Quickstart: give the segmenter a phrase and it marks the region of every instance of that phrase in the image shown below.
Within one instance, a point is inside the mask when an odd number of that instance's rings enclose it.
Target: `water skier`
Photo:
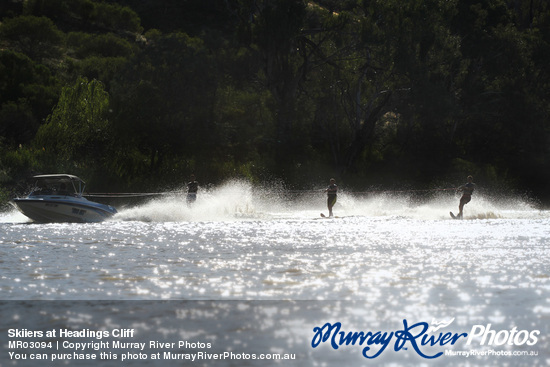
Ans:
[[[330,183],[328,187],[325,191],[327,194],[327,205],[329,213],[329,217],[333,217],[333,214],[332,209],[335,204],[337,200],[337,192],[338,188],[336,184],[336,180],[334,178],[330,178]],[[320,215],[324,217],[323,213]]]
[[[462,195],[460,199],[459,206],[459,212],[456,218],[462,219],[463,217],[463,209],[464,205],[465,205],[471,201],[471,197],[474,191],[476,186],[473,182],[473,175],[472,177],[471,175],[467,177],[467,183],[461,186],[457,189],[457,192],[462,192]]]
[[[196,200],[198,189],[198,183],[195,178],[195,174],[191,174],[190,179],[191,180],[187,185],[187,196],[186,200],[188,205],[189,205],[195,202]]]

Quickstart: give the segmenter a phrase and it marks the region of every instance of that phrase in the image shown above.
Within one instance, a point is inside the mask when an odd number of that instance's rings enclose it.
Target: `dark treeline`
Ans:
[[[433,188],[459,185],[469,173],[475,176],[479,186],[527,192],[547,201],[550,178],[550,6],[546,0],[219,0],[7,0],[0,4],[0,179],[5,197],[10,186],[32,173],[72,173],[91,181],[96,190],[155,190],[180,186],[193,171],[204,184],[241,176],[253,181],[282,181],[291,189],[323,186],[332,175],[350,188]]]

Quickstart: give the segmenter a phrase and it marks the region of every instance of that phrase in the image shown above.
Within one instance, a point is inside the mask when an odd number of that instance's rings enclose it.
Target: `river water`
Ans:
[[[204,193],[190,209],[179,195],[161,197],[136,207],[119,208],[119,214],[109,221],[96,224],[33,224],[13,209],[0,215],[0,238],[1,342],[7,343],[6,330],[13,328],[39,330],[68,327],[73,329],[127,327],[137,330],[136,340],[192,340],[212,343],[212,350],[222,351],[295,353],[296,360],[281,362],[248,359],[192,362],[201,366],[264,365],[328,366],[338,363],[346,365],[417,365],[520,366],[547,365],[550,361],[550,212],[539,210],[520,199],[490,199],[479,194],[466,207],[464,221],[450,219],[449,210],[456,210],[458,199],[451,192],[441,192],[421,202],[402,195],[341,193],[334,209],[336,218],[322,220],[319,214],[326,211],[323,193],[306,193],[291,200],[274,190],[258,189],[244,183],[232,182]],[[475,325],[518,335],[517,340],[490,345],[479,338],[466,346],[466,338],[452,345],[424,346],[421,351],[430,356],[440,351],[473,351],[482,355],[470,356],[445,355],[426,360],[411,345],[398,349],[394,340],[374,361],[362,356],[364,345],[332,347],[329,340],[313,348],[314,328],[341,321],[343,331],[398,331],[421,321],[433,325],[438,321],[452,321],[447,331],[472,334]],[[9,358],[4,348],[0,361],[8,365],[34,365],[29,361]],[[536,344],[530,345],[522,337],[538,329]],[[161,360],[157,365],[183,365],[181,361]],[[502,354],[518,352],[537,355],[510,356]],[[102,360],[100,364],[121,365],[118,361]]]

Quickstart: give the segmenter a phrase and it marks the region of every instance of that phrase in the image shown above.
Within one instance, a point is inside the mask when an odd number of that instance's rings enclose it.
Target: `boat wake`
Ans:
[[[285,189],[283,185],[259,186],[244,181],[232,180],[218,187],[200,189],[197,201],[188,206],[184,191],[165,195],[136,206],[118,206],[118,213],[110,221],[171,222],[251,220],[271,220],[278,219],[301,220],[318,219],[320,213],[326,213],[326,195],[323,187],[306,191],[292,191]],[[459,196],[452,191],[437,191],[432,197],[419,199],[404,192],[367,192],[357,193],[340,190],[333,214],[340,218],[356,217],[377,218],[385,217],[424,220],[450,220],[449,211],[458,212]],[[536,209],[535,205],[521,198],[489,197],[481,193],[473,196],[472,201],[464,207],[464,220],[528,219],[545,218],[550,217],[550,212]],[[30,220],[15,210],[0,213],[0,223],[24,223]]]
[[[113,220],[164,222],[198,221],[255,220],[288,219],[304,220],[320,218],[319,213],[326,212],[326,195],[323,188],[305,191],[290,191],[281,186],[274,185],[267,187],[255,186],[245,181],[230,181],[219,187],[200,191],[196,203],[187,206],[185,194],[166,196],[135,207],[121,208]],[[449,211],[458,211],[459,196],[452,191],[440,191],[432,198],[419,200],[400,192],[396,194],[389,192],[378,194],[346,192],[342,190],[338,195],[338,200],[334,208],[335,216],[340,218],[351,217],[397,217],[424,220],[450,220]],[[491,198],[482,194],[474,196],[471,202],[464,208],[464,220],[516,219],[546,217],[550,216],[549,212],[536,209],[534,205],[520,198]]]
[[[235,220],[242,219],[263,219],[269,216],[270,210],[283,211],[284,205],[279,205],[279,191],[253,187],[251,184],[241,181],[231,181],[217,188],[207,189],[200,189],[196,201],[191,204],[186,203],[186,195],[183,190],[178,194],[169,195],[154,199],[142,205],[126,208],[120,208],[114,220],[132,221],[163,222]]]

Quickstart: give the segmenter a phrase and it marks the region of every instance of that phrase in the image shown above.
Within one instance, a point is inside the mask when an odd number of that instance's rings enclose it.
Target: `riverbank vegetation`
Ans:
[[[9,0],[0,5],[0,182],[4,193],[32,173],[73,173],[92,182],[95,189],[112,191],[153,190],[180,186],[193,171],[204,184],[241,176],[255,182],[275,180],[295,189],[324,185],[332,175],[349,188],[434,188],[458,185],[471,173],[480,186],[528,192],[546,201],[550,172],[550,68],[550,6],[545,0],[326,0],[312,1],[290,0],[137,0]]]

